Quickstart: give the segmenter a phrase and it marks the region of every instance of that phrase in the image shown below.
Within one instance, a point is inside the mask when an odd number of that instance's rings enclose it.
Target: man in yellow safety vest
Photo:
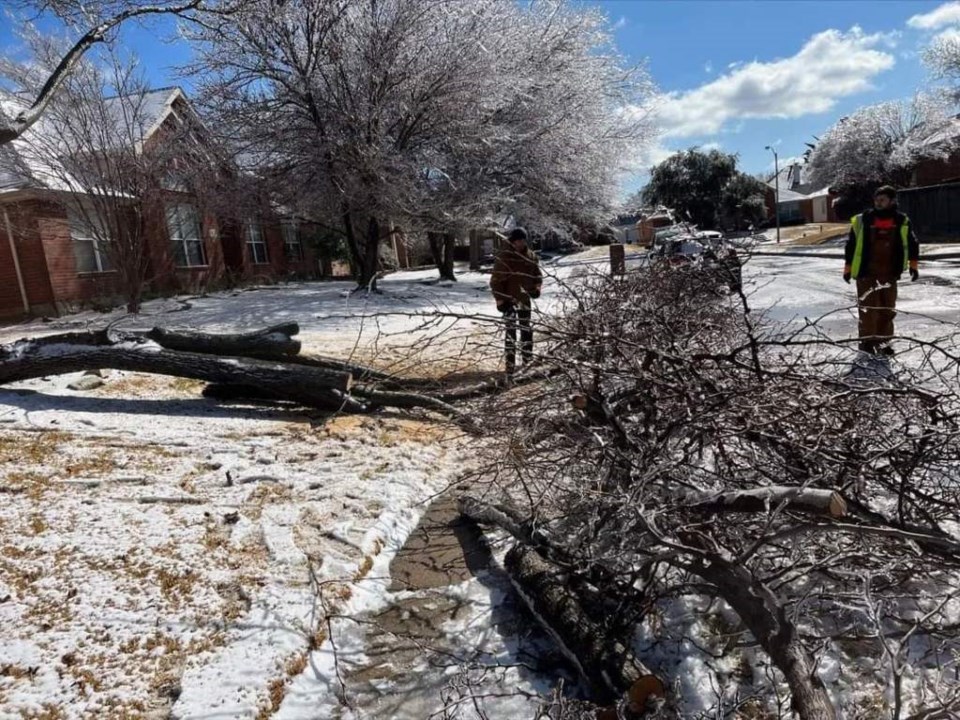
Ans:
[[[907,216],[897,210],[895,188],[883,185],[874,192],[874,208],[853,217],[845,252],[844,281],[849,283],[851,278],[856,280],[858,301],[860,350],[872,354],[893,355],[890,340],[894,333],[893,321],[896,314],[897,282],[904,271],[908,271],[912,281],[918,279],[919,244]]]

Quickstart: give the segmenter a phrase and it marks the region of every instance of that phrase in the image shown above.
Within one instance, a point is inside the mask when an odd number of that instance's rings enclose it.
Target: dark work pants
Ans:
[[[516,351],[517,331],[519,327],[520,337],[521,354],[524,363],[528,363],[532,359],[533,345],[533,334],[530,322],[531,316],[531,308],[512,306],[504,313],[505,327],[505,346],[506,366],[508,373],[516,368]]]
[[[897,281],[880,282],[873,278],[858,278],[856,282],[858,298],[860,349],[869,352],[874,352],[882,345],[888,342],[894,333],[894,319],[896,315]]]

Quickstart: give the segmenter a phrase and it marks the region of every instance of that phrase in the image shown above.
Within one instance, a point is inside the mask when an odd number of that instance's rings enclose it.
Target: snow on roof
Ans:
[[[74,191],[81,184],[65,172],[54,151],[61,149],[64,156],[72,150],[63,142],[55,123],[41,114],[40,119],[25,132],[22,137],[0,147],[0,188],[42,187],[53,190]],[[149,91],[131,101],[131,96],[117,96],[105,99],[105,110],[115,126],[115,137],[131,136],[131,130],[138,131],[136,142],[140,146],[159,129],[171,112],[177,98],[187,102],[186,96],[179,87],[166,87]],[[8,94],[0,94],[0,113],[13,118],[27,106],[20,100]]]
[[[766,184],[769,188],[774,189],[779,185],[780,200],[790,202],[826,194],[827,184],[820,185],[810,182],[807,171],[800,162],[792,162],[780,168],[779,173],[771,177]],[[790,199],[784,199],[789,192]]]
[[[960,135],[960,117],[953,117],[950,121],[944,128],[926,138],[921,142],[921,146],[927,147],[932,145],[936,145],[951,140],[956,141]]]
[[[810,196],[780,187],[779,191],[778,204],[789,202],[801,201],[809,198]]]

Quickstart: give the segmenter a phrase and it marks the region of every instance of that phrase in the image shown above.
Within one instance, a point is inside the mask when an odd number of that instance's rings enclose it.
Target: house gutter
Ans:
[[[11,224],[7,209],[4,207],[2,212],[11,253],[17,278],[20,293],[23,305],[24,313],[30,315],[30,307],[18,255]]]

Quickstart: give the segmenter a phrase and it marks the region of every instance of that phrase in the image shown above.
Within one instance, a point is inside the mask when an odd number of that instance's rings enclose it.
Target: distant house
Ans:
[[[837,197],[824,183],[819,185],[809,182],[804,166],[799,163],[792,163],[780,168],[779,174],[772,177],[766,182],[766,204],[771,224],[775,219],[774,209],[776,205],[781,224],[822,223],[840,222],[833,204]],[[777,187],[779,191],[779,203],[777,203]]]
[[[643,212],[629,212],[618,215],[610,224],[616,233],[618,240],[623,243],[630,244],[635,244],[640,242],[640,222],[643,216]]]
[[[958,116],[942,131],[927,139],[926,144],[933,145],[949,141],[955,145],[955,149],[945,158],[921,160],[913,169],[910,185],[914,187],[922,187],[960,182],[960,116]]]
[[[108,301],[118,295],[116,275],[104,250],[68,208],[67,200],[86,197],[56,181],[55,174],[40,166],[24,148],[29,136],[0,148],[0,318],[62,313],[96,301]],[[285,216],[267,204],[243,221],[221,218],[188,192],[164,186],[158,194],[160,207],[142,207],[143,216],[150,218],[146,240],[150,266],[148,291],[156,294],[213,287],[227,279],[274,279],[290,275],[309,276],[317,274],[318,265],[312,245],[306,241],[311,224],[297,217]],[[175,161],[179,153],[197,158],[197,148],[210,143],[205,133],[183,133],[186,118],[196,118],[182,89],[174,87],[149,91],[139,105],[148,116],[138,146],[146,149],[157,143],[174,143],[165,153]],[[27,132],[32,134],[51,131],[42,120]]]

